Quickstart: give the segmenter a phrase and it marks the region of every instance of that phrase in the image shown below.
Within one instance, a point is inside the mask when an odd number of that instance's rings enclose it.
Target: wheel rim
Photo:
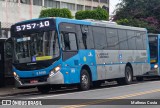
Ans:
[[[126,72],[126,76],[128,81],[130,82],[132,78],[130,77],[132,77],[130,69],[128,68]]]
[[[88,85],[88,79],[87,75],[83,74],[82,77],[82,85],[85,87],[89,86]]]

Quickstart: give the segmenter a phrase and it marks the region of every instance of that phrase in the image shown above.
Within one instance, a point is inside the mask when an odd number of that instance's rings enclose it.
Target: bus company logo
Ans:
[[[93,56],[91,52],[89,52],[88,56],[91,56],[89,57]]]
[[[107,53],[99,53],[97,56],[100,58],[109,58],[109,54]]]
[[[12,104],[11,100],[2,100],[2,105],[12,105]]]
[[[45,75],[46,73],[46,71],[39,71],[35,74],[40,75]]]

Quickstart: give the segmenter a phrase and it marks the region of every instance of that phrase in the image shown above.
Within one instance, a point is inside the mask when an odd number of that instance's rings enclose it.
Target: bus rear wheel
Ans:
[[[132,83],[133,77],[133,75],[132,70],[130,66],[126,66],[125,71],[125,84],[127,84],[127,85]]]
[[[117,80],[117,83],[121,85],[128,85],[132,83],[133,79],[133,74],[132,70],[130,66],[126,66],[125,71],[125,77]]]
[[[79,89],[84,91],[89,89],[90,87],[90,77],[88,71],[86,69],[82,69],[80,77],[80,82]]]
[[[38,91],[42,93],[43,94],[49,93],[49,92],[51,89],[52,88],[48,85],[44,85],[46,86],[37,86]]]

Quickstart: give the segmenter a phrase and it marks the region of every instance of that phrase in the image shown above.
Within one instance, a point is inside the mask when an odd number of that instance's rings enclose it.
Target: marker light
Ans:
[[[16,72],[13,72],[13,74],[16,78],[17,75]]]
[[[61,68],[62,67],[59,66],[55,67],[55,68],[51,70],[49,75],[50,77],[57,73],[57,71],[58,73]]]
[[[19,76],[15,73],[17,72],[13,72],[14,77],[19,80]]]
[[[56,72],[60,70],[60,66],[58,66],[55,68],[54,69]]]
[[[157,63],[156,65],[155,63],[154,68],[157,69],[158,67]]]

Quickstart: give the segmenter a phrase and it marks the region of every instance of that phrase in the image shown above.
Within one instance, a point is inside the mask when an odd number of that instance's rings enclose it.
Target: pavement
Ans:
[[[116,84],[114,85],[108,85],[97,88],[91,89],[87,91],[72,90],[58,91],[51,91],[50,93],[46,94],[41,94],[37,92],[37,89],[29,89],[26,91],[26,89],[18,92],[24,93],[26,92],[26,94],[21,94],[3,97],[3,99],[14,99],[12,100],[19,99],[25,99],[30,101],[37,100],[42,102],[42,106],[38,105],[38,106],[35,105],[31,107],[38,108],[45,108],[43,107],[52,108],[101,108],[159,108],[160,106],[160,100],[159,102],[160,96],[160,81],[158,80],[151,80],[153,81],[149,81],[137,82],[130,85],[125,85],[121,86]],[[131,104],[132,101],[137,102],[144,102],[148,101],[150,102],[154,101],[158,103],[158,105],[146,104],[147,105],[141,104]],[[30,91],[33,90],[34,93],[27,94],[28,90]],[[116,99],[120,99],[120,102],[116,103]],[[25,108],[28,108],[27,104]],[[12,107],[8,106],[8,108]],[[23,106],[19,106],[20,108]]]
[[[0,96],[6,96],[20,94],[24,94],[33,92],[37,92],[39,91],[35,88],[27,89],[20,89],[16,88],[12,85],[4,87],[2,87],[0,89]]]

